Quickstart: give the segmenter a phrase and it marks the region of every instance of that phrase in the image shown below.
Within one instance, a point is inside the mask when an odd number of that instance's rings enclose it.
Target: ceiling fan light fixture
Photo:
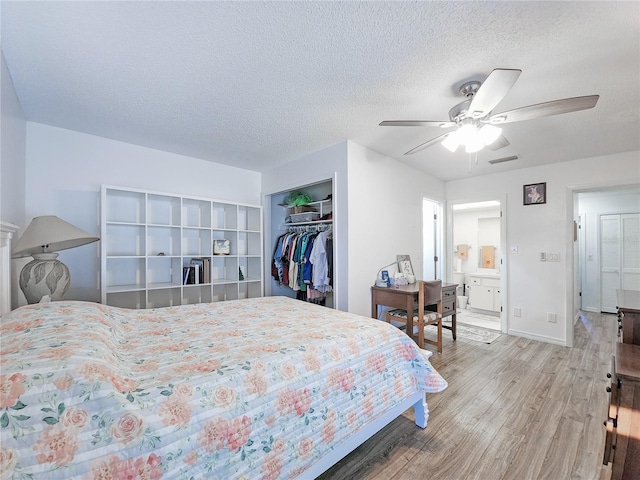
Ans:
[[[460,144],[466,145],[473,141],[477,136],[477,129],[474,125],[470,123],[465,123],[467,124],[462,125],[456,133],[458,140]]]
[[[477,135],[469,141],[465,143],[465,152],[468,153],[474,153],[480,151],[485,145],[482,139],[479,135]]]
[[[451,152],[454,153],[457,149],[459,145],[459,142],[457,138],[456,132],[454,132],[446,137],[441,143],[441,144]]]
[[[502,128],[497,127],[487,124],[480,128],[479,132],[479,136],[480,136],[485,145],[489,145],[498,139],[502,132]]]

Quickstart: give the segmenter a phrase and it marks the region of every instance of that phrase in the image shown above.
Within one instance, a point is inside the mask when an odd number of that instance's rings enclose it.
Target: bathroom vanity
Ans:
[[[499,315],[501,311],[501,278],[500,274],[492,273],[468,273],[469,281],[468,286],[469,308],[472,310],[481,310],[485,313]]]

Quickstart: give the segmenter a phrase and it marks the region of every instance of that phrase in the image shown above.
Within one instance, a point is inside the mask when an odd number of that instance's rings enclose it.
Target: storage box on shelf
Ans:
[[[101,289],[102,303],[129,308],[151,308],[263,296],[262,277],[262,207],[244,204],[109,186],[103,186],[101,196]],[[206,258],[208,265],[208,278],[201,276],[195,284],[184,284],[184,268],[196,263],[202,265]],[[213,255],[213,240],[229,239],[229,255]]]
[[[288,225],[304,225],[312,223],[331,223],[333,219],[323,219],[327,214],[332,213],[332,198],[311,202],[307,205],[303,207],[287,207],[288,217],[290,221],[285,222]],[[300,209],[300,211],[294,209]]]

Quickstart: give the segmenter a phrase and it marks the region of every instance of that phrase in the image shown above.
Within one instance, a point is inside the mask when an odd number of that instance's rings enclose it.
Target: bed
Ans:
[[[0,385],[0,471],[3,479],[42,478],[52,479],[133,478],[202,478],[237,479],[315,478],[413,405],[417,424],[424,429],[429,415],[424,394],[442,391],[448,384],[429,363],[430,352],[421,350],[403,333],[384,322],[283,297],[266,297],[251,299],[144,310],[129,310],[87,302],[63,301],[21,307],[1,318],[2,362]]]

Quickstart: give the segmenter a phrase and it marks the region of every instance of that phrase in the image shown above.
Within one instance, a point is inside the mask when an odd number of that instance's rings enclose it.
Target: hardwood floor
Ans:
[[[431,356],[432,363],[450,384],[444,392],[427,395],[430,416],[425,430],[414,426],[412,409],[406,412],[320,477],[324,480],[335,479],[415,480],[420,479],[454,480],[599,479],[601,475],[607,401],[606,385],[616,338],[616,315],[586,313],[575,323],[575,347],[567,348],[511,336],[504,335],[489,345],[461,339],[453,342],[450,335],[445,335],[443,354]]]

